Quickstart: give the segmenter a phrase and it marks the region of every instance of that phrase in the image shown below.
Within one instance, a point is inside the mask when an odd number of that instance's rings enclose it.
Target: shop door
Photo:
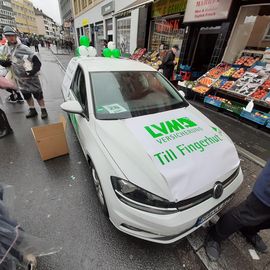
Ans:
[[[193,56],[192,61],[192,66],[193,70],[200,72],[206,72],[210,63],[217,39],[220,32],[220,27],[215,27],[214,29],[208,28],[210,29],[201,28],[199,33],[198,36]]]

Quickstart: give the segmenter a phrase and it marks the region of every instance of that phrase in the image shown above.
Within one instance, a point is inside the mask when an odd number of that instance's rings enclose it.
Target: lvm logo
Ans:
[[[197,123],[193,121],[186,117],[181,117],[183,118],[174,119],[162,122],[158,124],[153,124],[144,127],[146,131],[150,134],[152,138],[156,139],[157,142],[161,144],[173,140],[177,138],[197,132],[204,130],[200,127],[199,127]]]

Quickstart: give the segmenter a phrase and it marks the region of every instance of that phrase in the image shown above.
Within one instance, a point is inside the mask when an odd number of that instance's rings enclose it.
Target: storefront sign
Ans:
[[[154,3],[152,7],[152,18],[154,17],[158,17],[172,14],[184,12],[187,4],[187,0],[161,0]]]
[[[227,19],[231,4],[232,0],[189,0],[186,9],[184,18],[184,22],[196,22],[214,20]]]
[[[164,22],[156,23],[156,27],[155,31],[159,33],[170,33],[172,32],[179,31],[180,25],[180,20],[178,19],[170,19],[172,20],[167,20]]]
[[[110,2],[107,4],[101,7],[101,13],[103,16],[110,13],[114,11],[114,1],[113,1],[111,2]]]
[[[89,20],[86,18],[82,20],[82,26],[86,26],[89,25]]]

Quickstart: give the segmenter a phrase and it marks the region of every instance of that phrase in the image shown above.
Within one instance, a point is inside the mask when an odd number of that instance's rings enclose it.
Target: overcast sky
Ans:
[[[60,24],[61,22],[60,13],[59,9],[58,0],[32,0],[33,5],[37,8],[42,9],[43,12],[47,15],[53,19],[58,23]]]

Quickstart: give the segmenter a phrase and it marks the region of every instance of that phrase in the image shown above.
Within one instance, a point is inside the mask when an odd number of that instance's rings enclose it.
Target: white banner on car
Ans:
[[[201,118],[189,107],[165,112],[127,119],[124,121],[127,126],[144,147],[147,152],[167,182],[175,201],[179,201],[196,195],[209,189],[209,184],[213,185],[221,177],[239,165],[239,159],[235,148],[231,140],[218,128],[213,124],[211,127],[208,122]]]

